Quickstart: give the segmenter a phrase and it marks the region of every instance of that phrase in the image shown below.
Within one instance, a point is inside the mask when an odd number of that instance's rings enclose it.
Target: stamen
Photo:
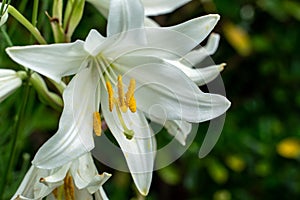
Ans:
[[[132,113],[136,112],[136,101],[134,96],[132,95],[130,99],[129,98],[128,106],[130,110]]]
[[[72,177],[68,174],[67,174],[64,180],[64,184],[65,198],[67,200],[75,200],[75,198],[74,191],[75,193],[73,181]]]
[[[102,133],[101,126],[102,126],[100,114],[99,112],[94,112],[93,115],[93,127],[94,131],[97,136],[101,136],[101,131]]]
[[[126,104],[129,108],[131,112],[136,112],[136,102],[134,96],[135,84],[135,80],[133,79],[131,79],[129,84],[127,93],[126,94]]]
[[[111,85],[109,81],[107,81],[106,84],[108,94],[109,100],[109,108],[110,112],[112,112],[114,104],[113,90]]]
[[[125,113],[127,111],[127,107],[125,103],[125,97],[123,87],[122,78],[120,74],[118,77],[118,85],[117,83],[118,89],[119,101],[119,105],[122,112]]]

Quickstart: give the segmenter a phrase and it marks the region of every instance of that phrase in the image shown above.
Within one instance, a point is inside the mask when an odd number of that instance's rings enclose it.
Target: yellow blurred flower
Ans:
[[[298,158],[300,157],[300,139],[294,138],[287,138],[285,139],[284,139],[277,144],[277,150],[278,154],[282,156],[282,157],[289,158],[293,159]]]

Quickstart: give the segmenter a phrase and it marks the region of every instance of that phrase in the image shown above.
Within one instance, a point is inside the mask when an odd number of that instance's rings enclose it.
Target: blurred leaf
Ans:
[[[218,161],[217,159],[213,158],[208,158],[206,167],[208,171],[209,174],[214,181],[219,184],[225,184],[223,183],[227,182],[229,174],[228,171],[223,164]]]
[[[244,170],[246,166],[246,164],[242,157],[241,157],[237,155],[228,155],[226,158],[226,162],[227,166],[231,168],[233,171],[240,172]]]
[[[226,190],[219,190],[215,192],[213,196],[213,200],[231,200],[232,198],[231,199],[231,195],[230,191]]]
[[[247,56],[251,54],[252,48],[250,38],[247,32],[241,27],[236,25],[231,22],[225,22],[223,25],[223,29],[225,36],[227,40],[231,45],[239,54],[243,56]]]
[[[169,165],[169,166],[162,169],[158,171],[158,175],[160,176],[162,180],[171,185],[175,185],[179,183],[181,179],[180,172],[178,168],[177,168],[173,165]]]
[[[296,19],[300,21],[300,4],[299,2],[291,1],[283,1],[283,6],[284,10]]]

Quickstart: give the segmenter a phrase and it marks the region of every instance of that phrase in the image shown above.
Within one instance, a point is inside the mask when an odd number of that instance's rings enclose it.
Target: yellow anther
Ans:
[[[126,95],[126,103],[128,107],[129,103],[129,102],[131,98],[134,94],[135,86],[135,81],[136,80],[132,79],[130,81]]]
[[[112,87],[109,81],[107,81],[106,84],[108,95],[109,104],[109,108],[110,112],[112,112],[114,104],[114,96]]]
[[[94,112],[93,115],[93,127],[94,131],[97,136],[101,136],[102,129],[101,128],[102,124],[101,121],[101,117],[99,112]]]
[[[118,88],[119,104],[120,108],[122,112],[126,112],[127,111],[127,107],[125,103],[125,97],[123,88],[123,84],[121,75],[119,75],[118,78],[118,82],[117,86]]]
[[[128,106],[130,110],[132,113],[136,112],[136,101],[133,95],[132,95],[130,99],[129,98]]]

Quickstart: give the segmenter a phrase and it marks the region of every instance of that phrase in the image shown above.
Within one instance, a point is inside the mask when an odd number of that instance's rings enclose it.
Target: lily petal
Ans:
[[[128,129],[135,131],[132,139],[127,139],[123,132],[124,130],[119,121],[118,115],[115,108],[112,112],[109,111],[108,106],[108,97],[106,92],[102,92],[102,98],[101,102],[103,115],[109,128],[119,144],[122,150],[128,165],[130,171],[136,186],[140,193],[146,196],[149,190],[152,178],[152,173],[154,164],[154,160],[156,148],[155,138],[151,129],[144,115],[139,111],[132,113],[129,111],[122,114],[122,116]]]
[[[143,6],[140,1],[116,0],[111,0],[110,2],[110,6],[108,19],[107,30],[107,35],[108,37],[128,30],[142,28],[144,23],[144,10]]]
[[[98,200],[108,200],[108,198],[103,188],[104,187],[100,187],[100,188],[95,194],[95,199]]]
[[[137,100],[137,108],[148,114],[153,105],[157,105],[167,113],[167,119],[172,120],[179,120],[198,123],[212,119],[224,113],[230,107],[230,102],[225,97],[220,95],[201,92],[197,85],[190,80],[182,71],[172,66],[159,64],[146,64],[126,70],[129,71],[123,77],[135,78],[136,80],[136,88],[135,96]],[[157,114],[152,112],[151,115],[159,119],[160,118],[159,113]]]
[[[11,94],[18,88],[21,86],[22,82],[22,80],[15,74],[17,73],[11,70],[13,74],[9,75],[5,75],[5,76],[0,75],[0,103]],[[0,70],[2,71],[1,68]]]
[[[102,175],[99,175],[96,167],[93,160],[90,152],[86,153],[88,154],[85,154],[78,159],[73,161],[72,165],[70,170],[74,180],[75,184],[79,190],[80,189],[87,188],[90,194],[92,194],[99,190],[100,186],[104,184],[109,178],[111,175],[107,173],[103,173]]]
[[[95,95],[99,95],[98,88],[99,75],[98,74],[95,67],[90,67],[80,71],[71,81],[65,90],[63,95],[64,103],[64,108],[61,116],[57,133],[51,138],[40,148],[32,162],[36,166],[42,168],[51,169],[69,162],[94,148],[93,135],[93,126],[92,121],[93,112],[98,111],[99,101]]]
[[[162,58],[174,60],[179,59],[185,55],[198,44],[188,36],[179,32],[167,29],[156,27],[146,27],[142,30],[145,34],[145,39],[144,44],[142,39],[140,39],[140,43],[136,43],[136,46],[128,46],[132,48],[130,48],[125,51],[121,52],[119,50],[111,51],[118,48],[114,48],[108,51],[104,53],[114,60],[114,62],[120,62],[124,63],[128,62],[145,63],[142,58],[153,59],[160,59]],[[139,30],[134,30],[129,32],[128,34],[134,34],[139,35],[141,32],[140,28]],[[123,47],[120,49],[125,49],[125,41],[122,43],[118,43],[118,47]],[[139,60],[138,56],[143,56]],[[127,39],[126,42],[130,42]],[[114,53],[117,52],[118,54]]]
[[[94,56],[95,56],[95,49],[105,41],[105,37],[103,37],[100,33],[93,29],[89,32],[89,33],[85,41],[84,45],[84,49],[90,54]],[[98,45],[95,45],[96,44]]]
[[[142,0],[143,3],[145,8],[145,15],[148,16],[152,16],[164,14],[171,12],[183,5],[191,1],[192,0]]]
[[[189,133],[191,132],[192,126],[190,123],[184,121],[174,120],[167,120],[164,126],[167,130],[169,134],[173,135],[178,142],[184,146],[185,146],[186,142],[186,139]]]
[[[2,15],[0,22],[0,28],[5,22],[6,24],[6,22],[8,18],[7,6],[8,5],[4,6],[4,10],[6,10],[6,12],[4,13],[0,13],[0,15]],[[2,7],[2,3],[0,3],[0,7]]]
[[[53,189],[57,186],[61,185],[64,182],[56,183],[58,184],[53,184],[52,187],[49,187],[40,182],[41,177],[45,177],[50,175],[51,174],[51,170],[40,169],[33,166],[31,166],[31,167],[26,174],[21,184],[15,194],[11,199],[13,200],[18,199],[31,199],[29,200],[37,199],[37,200],[41,199],[51,193]]]
[[[224,68],[225,65],[227,65],[223,63],[219,65],[214,65],[206,67],[200,68],[196,68],[196,69],[188,67],[186,67],[191,65],[185,65],[181,62],[176,60],[176,61],[169,60],[165,60],[166,62],[171,64],[175,66],[179,69],[183,71],[191,80],[199,86],[204,85],[215,79],[220,73]]]
[[[27,68],[31,69],[52,79],[56,81],[56,82],[60,82],[61,77],[69,75],[74,74],[79,71],[81,65],[85,59],[88,55],[83,46],[84,42],[79,40],[73,43],[62,44],[40,45],[35,45],[20,47],[12,47],[6,48],[7,54],[16,62],[22,65]]]
[[[194,50],[190,52],[186,55],[185,54],[184,59],[191,63],[191,66],[195,66],[201,62],[207,57],[213,55],[216,51],[217,50],[220,38],[219,34],[212,33],[209,37],[206,45],[200,49]]]
[[[184,34],[192,39],[197,42],[197,44],[201,43],[209,34],[215,26],[221,17],[217,14],[209,14],[204,16],[193,19],[175,26],[167,27],[165,28],[170,30],[177,31],[180,33]]]

